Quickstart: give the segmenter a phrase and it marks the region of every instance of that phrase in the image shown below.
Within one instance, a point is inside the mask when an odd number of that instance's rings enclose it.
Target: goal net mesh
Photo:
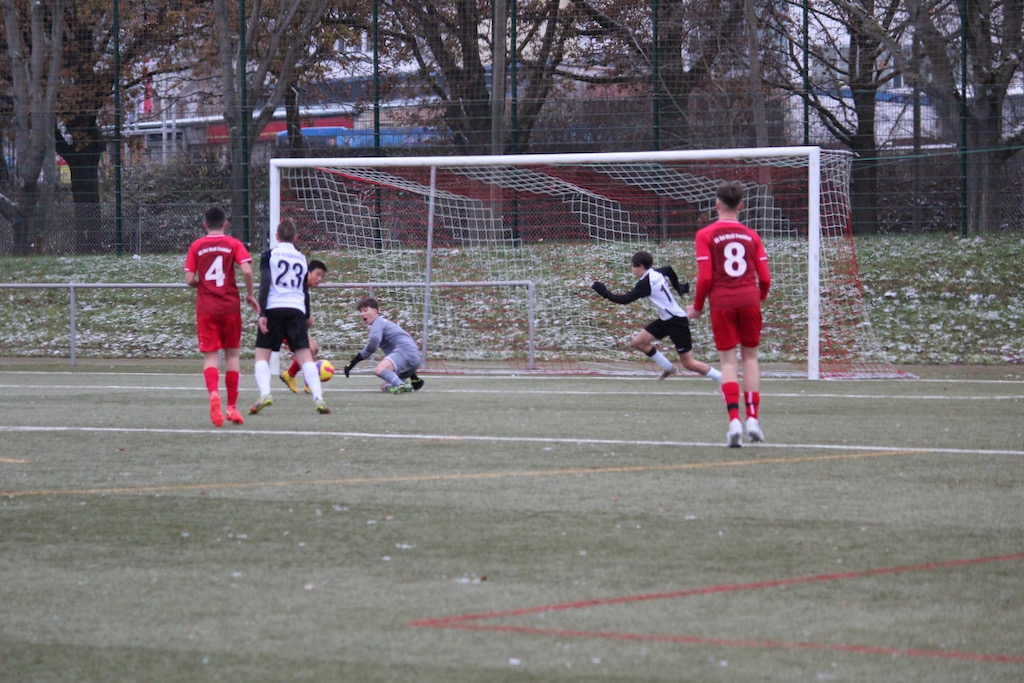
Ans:
[[[696,281],[693,237],[698,229],[714,219],[715,191],[720,181],[739,179],[747,190],[741,220],[762,235],[772,272],[772,291],[765,305],[761,361],[806,367],[808,322],[808,155],[673,159],[657,153],[646,159],[619,160],[613,155],[577,155],[568,160],[492,156],[492,161],[438,158],[411,160],[321,160],[321,165],[280,165],[280,218],[291,217],[299,226],[299,242],[308,255],[328,262],[332,282],[365,284],[332,300],[328,326],[318,326],[318,340],[342,355],[360,347],[365,332],[352,307],[359,296],[374,295],[383,313],[403,326],[427,348],[426,370],[441,371],[493,368],[542,370],[567,373],[633,368],[653,371],[654,365],[628,346],[631,336],[657,315],[647,302],[621,307],[598,296],[589,288],[594,279],[606,282],[611,290],[623,292],[634,286],[629,257],[640,248],[652,252],[656,266],[672,265],[682,278]],[[898,374],[882,354],[866,316],[849,218],[850,154],[822,151],[820,174],[820,369],[822,377],[878,377]],[[709,362],[718,362],[706,316],[692,323],[695,356]],[[457,287],[450,283],[530,281],[535,284],[535,334],[530,345],[527,289],[509,285]]]

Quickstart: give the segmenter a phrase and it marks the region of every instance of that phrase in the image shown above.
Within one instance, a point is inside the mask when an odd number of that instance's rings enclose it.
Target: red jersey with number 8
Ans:
[[[235,274],[235,265],[252,261],[251,256],[242,242],[230,235],[208,235],[194,241],[189,249],[184,266],[185,271],[197,273],[198,288],[196,302],[196,314],[218,315],[236,313],[240,312],[240,297]]]
[[[702,311],[706,297],[713,310],[731,310],[756,305],[767,297],[770,285],[770,273],[763,244],[758,234],[740,222],[727,220],[718,220],[699,230],[696,236],[696,255],[698,275],[693,306],[698,311]]]

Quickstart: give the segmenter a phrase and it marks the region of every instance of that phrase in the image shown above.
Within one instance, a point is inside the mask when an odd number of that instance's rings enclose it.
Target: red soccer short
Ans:
[[[721,310],[712,309],[710,317],[716,349],[720,351],[726,351],[734,349],[740,345],[750,348],[754,348],[759,346],[762,324],[762,316],[760,304],[756,304],[744,308]]]
[[[226,314],[196,314],[197,332],[200,352],[205,353],[214,352],[223,349],[239,349],[240,345],[242,322],[240,312]]]

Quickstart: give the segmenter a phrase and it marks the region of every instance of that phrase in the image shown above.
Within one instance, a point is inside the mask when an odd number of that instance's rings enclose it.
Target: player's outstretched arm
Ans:
[[[686,295],[690,290],[689,282],[681,282],[677,274],[671,266],[663,266],[654,269],[669,279],[671,286],[681,295]]]
[[[599,281],[592,282],[591,288],[603,297],[618,304],[628,304],[639,299],[650,295],[649,285],[645,279],[628,292],[624,294],[616,294],[609,291],[605,284]],[[647,286],[646,291],[643,285]]]
[[[363,359],[361,353],[356,353],[349,362],[344,368],[344,373],[346,377],[349,377],[351,370]]]

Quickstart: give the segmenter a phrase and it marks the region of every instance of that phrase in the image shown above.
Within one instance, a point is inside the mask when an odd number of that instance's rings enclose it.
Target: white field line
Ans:
[[[711,447],[720,449],[724,447],[721,441],[708,442],[657,440],[603,439],[484,435],[454,435],[419,433],[403,434],[367,432],[239,429],[225,429],[214,432],[210,428],[196,429],[132,428],[0,425],[0,433],[35,432],[60,433],[168,434],[193,435],[238,435],[248,437],[311,437],[320,439],[330,437],[392,440],[397,439],[428,441],[559,444],[591,446],[596,445],[665,447],[671,448],[688,447]],[[1024,450],[975,449],[886,446],[788,443],[762,443],[745,447],[750,450],[771,449],[802,449],[836,451],[893,452],[904,454],[964,454],[975,455],[1024,456]]]
[[[703,390],[674,390],[667,388],[656,390],[634,390],[610,389],[606,390],[530,389],[504,387],[499,389],[462,388],[440,389],[432,384],[428,394],[488,394],[622,396],[719,396],[717,388],[709,386]],[[1024,401],[1024,394],[1012,395],[976,395],[954,396],[947,395],[859,394],[804,392],[791,393],[763,391],[764,395],[774,398],[817,399],[821,398],[871,400],[888,399],[938,401]],[[206,392],[206,388],[197,382],[194,386],[113,385],[37,384],[0,384],[0,390],[47,391],[61,390],[167,392]],[[347,393],[380,393],[376,386],[370,387],[359,385],[341,388],[334,384],[324,387],[325,396]],[[256,388],[243,385],[239,389],[244,392],[255,392]],[[286,392],[286,388],[273,385],[280,392]]]
[[[543,374],[534,375],[520,372],[513,372],[482,375],[464,374],[425,374],[425,378],[435,382],[480,380],[491,381],[498,379],[508,382],[558,382],[605,381],[650,383],[655,380],[656,373],[652,372],[633,375],[587,375],[583,374],[567,375]],[[194,373],[81,371],[0,370],[0,378],[9,375],[83,377],[92,376],[110,379],[114,377],[156,377],[180,379],[186,382],[198,380],[201,386],[201,362]],[[910,384],[1003,384],[1024,386],[1024,379],[950,379],[861,379],[821,380],[812,384],[824,386],[849,385],[884,385],[893,383],[899,386]],[[665,381],[669,383],[709,381],[695,374],[680,370],[681,374]],[[804,377],[767,377],[763,376],[762,380],[773,384],[788,383],[811,383]],[[357,368],[353,373],[353,378],[364,377],[373,378],[372,371]],[[251,377],[251,369],[243,364],[242,377]],[[26,386],[19,384],[11,386]]]

